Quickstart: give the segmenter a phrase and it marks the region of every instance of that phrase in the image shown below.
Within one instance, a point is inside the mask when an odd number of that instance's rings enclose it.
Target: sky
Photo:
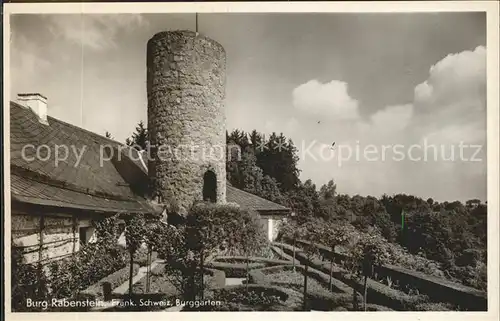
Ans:
[[[223,44],[227,57],[226,110],[227,129],[256,130],[267,135],[276,132],[292,138],[299,152],[302,182],[310,178],[318,187],[334,179],[339,193],[380,196],[384,194],[405,193],[441,201],[486,199],[486,15],[480,13],[401,13],[245,14],[199,14],[199,32]],[[117,141],[125,141],[140,120],[147,122],[146,65],[146,43],[157,31],[195,29],[195,14],[115,14],[111,15],[29,14],[11,16],[11,101],[21,92],[38,92],[47,97],[49,115],[103,135],[108,130]]]

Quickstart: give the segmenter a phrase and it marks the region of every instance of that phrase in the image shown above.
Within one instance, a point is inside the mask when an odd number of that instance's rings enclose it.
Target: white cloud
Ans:
[[[117,44],[115,39],[118,32],[131,30],[134,28],[138,28],[147,26],[147,21],[139,14],[93,14],[79,15],[70,14],[66,15],[51,15],[47,16],[49,23],[49,29],[54,36],[58,37],[62,37],[69,41],[82,46],[98,51],[110,48],[115,48]]]
[[[328,83],[321,83],[316,80],[311,80],[299,86],[293,90],[293,104],[295,108],[319,116],[327,116],[339,119],[356,119],[359,117],[358,108],[358,101],[350,97],[348,93],[348,87],[347,83],[341,81],[333,80]]]
[[[444,108],[450,106],[457,108],[457,102],[463,102],[458,106],[472,108],[479,107],[475,105],[469,106],[462,106],[465,104],[469,104],[476,101],[476,98],[484,98],[486,89],[486,51],[485,47],[479,46],[473,51],[465,51],[458,53],[450,54],[430,68],[429,73],[429,78],[415,87],[415,103],[422,108],[429,109]]]
[[[349,145],[353,153],[351,159],[343,162],[342,166],[338,166],[338,155],[332,159],[314,160],[310,158],[301,161],[303,179],[311,178],[318,184],[326,183],[331,178],[336,180],[340,193],[358,194],[406,193],[443,200],[479,198],[484,199],[486,195],[486,148],[483,147],[475,157],[483,161],[471,162],[470,158],[480,146],[486,144],[486,51],[484,47],[479,47],[474,50],[451,54],[445,57],[430,68],[428,79],[415,87],[414,100],[407,104],[388,106],[374,113],[366,119],[356,118],[354,122],[341,122],[334,125],[312,151],[317,156],[321,150],[328,151],[328,146],[321,147],[329,136],[338,141],[334,149],[338,154],[341,145]],[[329,101],[331,90],[326,90],[330,85],[314,81],[298,87],[294,93],[294,101],[305,111],[309,107],[312,111],[326,115],[350,114],[344,109],[330,107],[351,106],[350,111],[357,111],[358,105],[356,99],[347,96],[347,85],[333,85],[339,94],[335,102]],[[403,145],[406,158],[401,161],[394,161],[393,156],[397,156],[390,148],[386,154],[386,158],[373,161],[363,158],[363,151],[369,144],[374,144],[380,156],[385,146]],[[414,157],[424,156],[423,147],[431,145],[438,146],[438,160],[434,162],[434,156],[429,154],[429,161],[416,161],[409,159],[409,150],[414,144],[421,147],[414,150]],[[460,144],[468,145],[464,151],[465,159],[460,159]],[[448,161],[450,150],[454,150],[455,161]],[[358,147],[361,154],[360,158],[355,157]],[[306,138],[309,132],[302,132]],[[339,101],[347,102],[340,105]]]
[[[51,63],[39,55],[39,49],[35,43],[29,40],[21,34],[17,34],[13,32],[11,39],[10,50],[10,67],[11,87],[27,92],[39,91],[40,87],[40,83],[36,82],[37,75],[45,73],[51,67]],[[11,99],[15,99],[15,97],[11,97]]]
[[[444,144],[452,144],[462,142],[486,142],[486,129],[485,125],[486,115],[486,49],[481,46],[472,51],[465,51],[449,55],[430,68],[428,80],[415,87],[415,105],[419,114],[419,121],[421,136],[427,136],[432,135],[433,139]]]
[[[404,105],[386,107],[385,109],[378,111],[374,114],[371,117],[372,124],[378,129],[383,130],[383,129],[394,130],[401,130],[407,127],[411,119],[413,112],[413,105],[409,104]]]

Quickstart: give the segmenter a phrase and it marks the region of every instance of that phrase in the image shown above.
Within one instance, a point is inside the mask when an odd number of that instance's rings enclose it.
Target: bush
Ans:
[[[206,261],[221,252],[238,252],[248,255],[258,246],[254,240],[258,239],[257,235],[261,230],[256,218],[256,214],[233,206],[207,203],[197,203],[189,211],[184,225],[175,227],[166,225],[158,234],[157,241],[154,248],[158,250],[159,256],[165,259],[168,275],[186,300],[193,300],[202,287],[199,283],[201,274],[205,266]],[[236,266],[214,263],[207,267],[222,269],[229,276],[243,277],[246,273],[246,265]],[[263,266],[261,262],[256,266]]]
[[[366,304],[367,311],[395,311],[387,307],[379,305],[373,304],[368,304],[370,303]]]
[[[12,297],[11,306],[13,312],[30,312],[41,311],[43,308],[29,308],[26,306],[27,298],[36,301],[46,301],[48,298],[49,290],[47,285],[49,281],[44,272],[41,265],[33,265],[25,263],[23,257],[22,250],[15,246],[14,240],[11,240],[11,254],[12,258],[11,263],[11,299]]]
[[[252,270],[266,267],[267,266],[273,266],[286,264],[290,264],[292,262],[281,260],[269,259],[261,257],[255,257],[235,256],[223,256],[221,257],[217,257],[213,260],[207,264],[208,267],[221,270],[225,272],[227,277],[235,277],[242,278],[246,277],[247,269],[247,260],[248,262],[248,270]]]
[[[340,306],[347,308],[352,310],[352,289],[345,284],[335,279],[332,280],[333,292],[328,289],[329,281],[329,276],[315,269],[309,268],[308,273],[309,278],[307,295],[308,301],[308,306],[314,310],[331,311]],[[297,272],[293,274],[293,268],[290,264],[285,266],[277,266],[254,270],[250,272],[250,278],[251,282],[268,286],[270,285],[283,287],[287,287],[296,291],[302,293],[303,289],[303,274],[305,271],[304,265],[296,265]],[[358,292],[357,297],[358,302],[362,302],[362,297]]]
[[[69,298],[92,284],[126,266],[127,262],[127,254],[124,249],[116,245],[112,247],[103,247],[98,244],[89,244],[76,253],[73,257],[53,262],[49,266],[52,294],[55,298]]]
[[[452,311],[454,310],[452,306],[452,305],[444,303],[423,303],[415,305],[415,311]]]
[[[211,288],[217,288],[224,287],[226,283],[226,281],[225,272],[220,270],[212,269],[205,269],[205,276],[206,274],[208,281],[207,279],[208,287]]]
[[[243,263],[231,263],[215,262],[211,262],[206,265],[210,268],[224,271],[226,277],[241,278],[246,277],[247,269],[247,264]],[[251,270],[264,267],[267,265],[264,263],[260,263],[248,263],[248,269]]]
[[[245,263],[245,265],[248,260],[251,263],[264,263],[268,266],[281,265],[291,264],[291,262],[286,260],[272,259],[267,258],[263,257],[258,257],[252,256],[248,257],[244,256],[219,256],[212,260],[212,262],[235,263]]]
[[[12,254],[12,287],[13,310],[23,309],[27,298],[42,300],[69,298],[75,298],[79,292],[108,275],[126,266],[126,251],[117,244],[118,236],[118,230],[117,217],[111,217],[95,222],[96,228],[97,243],[92,243],[82,247],[79,251],[69,258],[54,261],[43,267],[24,264],[21,250],[15,248],[14,242],[12,242],[13,249]]]
[[[290,272],[294,270],[292,265],[286,265],[284,266],[277,266],[271,267],[255,270],[251,272],[252,278],[257,281],[263,281],[263,278],[258,274],[261,273],[264,275],[265,282],[269,282],[270,275],[277,274],[289,275]],[[328,288],[330,281],[329,275],[315,269],[310,268],[308,271],[308,276],[315,281],[319,282],[326,291],[330,292]],[[332,277],[332,291],[339,293],[347,293],[352,292],[351,288],[344,283]],[[305,272],[305,267],[302,265],[296,265],[295,268],[298,274],[303,275]],[[302,285],[302,276],[299,284]],[[309,288],[309,290],[313,291],[313,288]]]
[[[378,304],[389,307],[396,310],[412,310],[416,304],[424,303],[428,298],[424,296],[412,296],[370,279],[367,280],[368,294],[368,302]],[[341,281],[360,292],[363,292],[363,282],[349,274],[349,272],[343,269],[336,268],[333,273],[335,278]],[[330,269],[330,264],[317,259],[308,259],[306,254],[305,254],[300,250],[296,250],[296,256],[298,261],[302,264],[306,263],[310,266],[325,273],[329,273]],[[292,250],[290,245],[284,245],[283,248],[289,255]]]
[[[127,266],[105,277],[97,282],[86,289],[80,292],[82,296],[96,298],[102,298],[103,295],[102,290],[102,285],[104,282],[108,282],[111,284],[111,288],[114,289],[122,284],[129,279],[130,266]],[[133,274],[136,275],[139,269],[139,264],[133,264]]]
[[[247,290],[246,286],[232,286],[213,290],[213,300],[222,302],[216,306],[207,306],[193,307],[187,306],[183,311],[281,311],[289,309],[292,310],[297,307],[298,302],[297,298],[291,298],[287,292],[277,287],[270,287],[249,285]]]
[[[96,228],[97,243],[91,243],[84,246],[72,257],[54,262],[49,265],[49,273],[52,292],[52,296],[56,298],[69,298],[74,297],[77,293],[95,283],[101,279],[121,269],[127,265],[128,261],[128,254],[126,250],[117,244],[119,234],[118,231],[117,216],[95,222]]]
[[[148,264],[147,255],[148,253],[147,249],[141,248],[134,254],[134,263],[137,263],[140,267],[147,266]],[[156,260],[158,256],[157,252],[152,252],[151,257],[151,263],[155,261]]]

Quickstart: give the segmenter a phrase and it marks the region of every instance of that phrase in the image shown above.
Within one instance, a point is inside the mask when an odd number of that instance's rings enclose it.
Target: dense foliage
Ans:
[[[256,131],[246,132],[239,130],[226,133],[227,143],[227,177],[229,182],[236,187],[292,208],[297,215],[294,219],[300,223],[316,218],[321,220],[318,227],[323,226],[325,222],[340,221],[350,222],[360,233],[370,233],[374,228],[378,231],[376,237],[383,237],[384,246],[392,253],[392,260],[401,262],[406,266],[414,261],[421,265],[420,270],[434,270],[434,275],[442,273],[446,277],[480,289],[486,289],[487,227],[487,204],[475,199],[463,203],[458,201],[448,202],[438,202],[430,198],[426,200],[415,196],[403,194],[375,196],[346,195],[338,194],[336,183],[332,180],[318,188],[310,179],[303,182],[299,179],[298,153],[293,141],[282,134],[273,133],[267,137],[263,134]],[[147,131],[143,124],[139,124],[133,140],[141,143]]]
[[[48,295],[48,288],[47,286],[49,281],[42,269],[42,265],[36,265],[26,264],[23,255],[23,251],[11,240],[11,268],[12,280],[11,278],[12,290],[11,294],[12,300],[11,304],[13,312],[34,311],[41,311],[41,308],[27,308],[26,303],[28,298],[37,301],[45,300]]]
[[[50,275],[50,282],[52,291],[51,295],[56,298],[70,298],[80,291],[85,289],[108,275],[125,267],[127,263],[127,255],[125,250],[118,245],[119,230],[117,217],[112,217],[104,220],[95,222],[96,226],[96,242],[81,246],[80,250],[74,255],[67,259],[56,261],[49,265]]]
[[[487,204],[475,199],[468,201],[464,204],[458,201],[450,202],[438,202],[431,199],[425,200],[411,195],[397,194],[392,196],[384,195],[380,197],[353,195],[338,195],[336,185],[333,180],[318,188],[309,179],[302,183],[298,177],[300,172],[297,166],[298,158],[293,142],[282,135],[272,134],[267,140],[264,135],[255,131],[248,133],[237,130],[227,134],[228,150],[235,151],[234,144],[241,146],[242,154],[240,161],[230,154],[227,164],[228,180],[235,186],[292,208],[297,215],[295,220],[300,223],[316,218],[322,220],[318,227],[324,226],[326,222],[349,221],[359,232],[368,233],[375,228],[378,232],[376,237],[382,236],[384,245],[393,255],[391,260],[406,263],[414,261],[427,266],[419,269],[433,270],[435,275],[442,271],[446,277],[480,289],[486,290],[487,225]],[[396,251],[400,253],[401,258],[395,259]]]
[[[74,298],[76,294],[105,277],[125,267],[127,262],[127,257],[125,249],[121,248],[117,243],[119,229],[116,216],[101,221],[95,222],[97,242],[82,246],[78,252],[69,258],[55,261],[45,266],[28,264],[24,261],[21,250],[12,241],[12,302],[13,310],[26,311],[25,305],[27,297],[33,300],[47,300],[51,298]]]
[[[155,233],[156,237],[155,247],[158,252],[158,256],[166,260],[165,271],[172,283],[187,300],[193,300],[198,296],[203,296],[206,285],[206,281],[203,277],[205,269],[204,263],[212,257],[223,252],[241,253],[243,255],[248,256],[255,252],[260,245],[259,238],[260,230],[255,214],[231,205],[220,205],[208,203],[200,203],[194,205],[189,211],[184,224],[176,226],[165,224]]]
[[[136,128],[131,137],[126,139],[126,145],[131,146],[140,150],[146,150],[148,146],[148,131],[143,121],[140,121]]]

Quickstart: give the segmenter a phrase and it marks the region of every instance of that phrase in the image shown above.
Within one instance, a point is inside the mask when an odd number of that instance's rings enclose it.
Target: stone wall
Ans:
[[[151,148],[151,158],[148,169],[154,197],[160,196],[160,202],[176,202],[182,214],[197,200],[202,200],[203,178],[206,171],[210,170],[216,174],[217,186],[217,203],[225,203],[226,183],[225,150],[226,146],[225,125],[225,106],[226,58],[224,48],[213,40],[190,31],[160,32],[149,40],[147,46],[147,84],[148,106],[148,126]]]

